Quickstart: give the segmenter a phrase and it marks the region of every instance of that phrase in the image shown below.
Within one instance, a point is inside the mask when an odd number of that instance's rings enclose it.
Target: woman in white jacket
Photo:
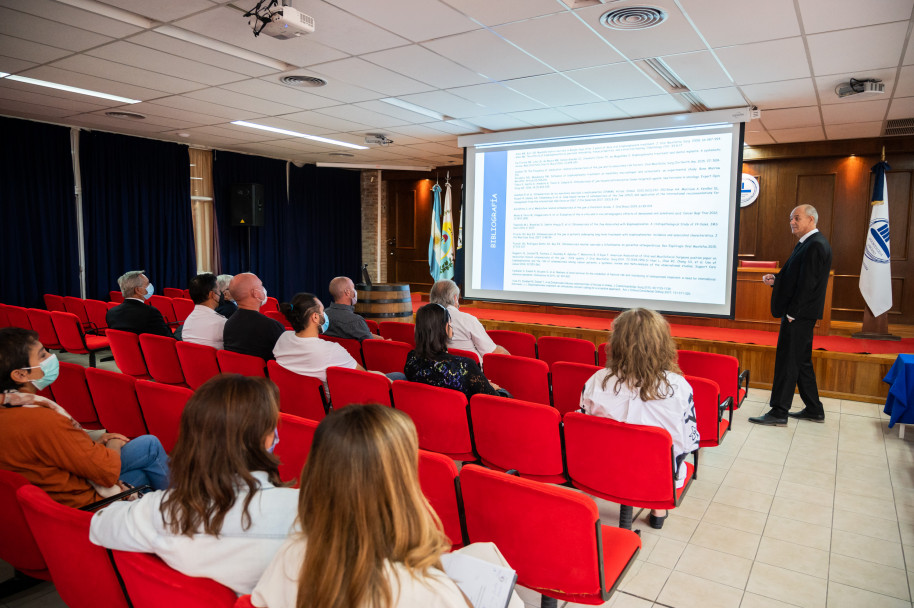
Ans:
[[[682,376],[677,363],[676,345],[671,336],[669,325],[661,315],[649,309],[634,308],[622,313],[614,320],[610,340],[611,354],[604,369],[597,372],[585,384],[581,399],[581,408],[584,413],[608,418],[626,423],[659,427],[670,433],[678,467],[677,488],[685,483],[685,456],[699,447],[699,437],[691,387]],[[649,520],[652,528],[661,529],[668,513],[652,510]]]
[[[132,503],[115,503],[94,515],[90,527],[90,540],[95,544],[117,550],[155,553],[174,569],[191,576],[210,578],[231,588],[238,594],[250,594],[261,575],[289,534],[297,514],[298,491],[281,485],[278,472],[278,461],[272,452],[278,440],[276,429],[279,416],[277,387],[267,379],[221,374],[202,385],[187,402],[181,418],[179,438],[171,456],[171,476],[169,490],[151,493]]]

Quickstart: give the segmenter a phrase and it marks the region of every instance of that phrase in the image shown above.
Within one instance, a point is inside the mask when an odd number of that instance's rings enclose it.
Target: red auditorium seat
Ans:
[[[386,339],[407,343],[412,347],[415,347],[415,323],[387,321],[383,321],[379,323],[380,335]]]
[[[549,336],[543,336],[537,340],[538,358],[548,364],[551,370],[553,364],[558,361],[564,361],[581,363],[593,365],[596,361],[594,344],[590,341],[576,338]]]
[[[157,382],[173,385],[187,387],[180,362],[177,355],[176,346],[177,341],[173,338],[151,334],[140,334],[139,339],[140,347],[149,372],[153,379]]]
[[[162,295],[169,298],[179,298],[183,297],[183,290],[178,288],[164,287]]]
[[[469,424],[468,406],[466,397],[462,392],[403,380],[393,382],[393,396],[395,407],[409,415],[416,426],[419,438],[419,448],[443,454],[455,460],[466,461],[475,461],[477,457]]]
[[[65,312],[73,314],[77,316],[84,331],[89,332],[94,330],[91,324],[86,311],[84,300],[80,298],[71,296],[65,296],[64,299]]]
[[[553,364],[552,372],[552,387],[553,405],[562,416],[569,411],[577,411],[580,407],[580,399],[584,385],[594,374],[602,368],[595,365],[560,361]]]
[[[443,528],[452,544],[452,550],[466,545],[466,533],[463,521],[463,511],[458,472],[453,460],[444,455],[420,449],[418,469],[420,485],[423,493],[442,522]]]
[[[269,377],[279,388],[280,396],[280,408],[282,412],[313,420],[320,421],[325,417],[329,410],[328,402],[324,393],[323,383],[319,378],[301,375],[286,369],[274,361],[269,361],[267,365]]]
[[[453,348],[449,348],[448,352],[453,355],[467,358],[471,360],[478,365],[481,364],[477,353],[472,351],[465,350]]]
[[[136,392],[136,379],[126,374],[93,368],[87,368],[86,373],[86,378],[101,425],[110,432],[117,432],[132,438],[147,434],[148,430],[139,403]]]
[[[86,335],[84,332],[77,316],[69,313],[51,312],[53,323],[59,339],[60,344],[66,351],[76,354],[88,354],[90,367],[96,367],[96,352],[109,349],[109,339],[105,336]]]
[[[731,398],[734,407],[739,408],[748,393],[750,374],[748,369],[740,372],[738,358],[727,355],[686,350],[678,350],[678,363],[684,374],[706,378],[715,381],[720,388],[722,399]]]
[[[260,312],[265,314],[268,311],[279,311],[279,303],[276,297],[269,296],[266,303],[260,308]]]
[[[223,350],[217,350],[217,358],[221,373],[236,373],[248,376],[266,377],[266,362],[259,357]]]
[[[280,479],[284,482],[294,481],[297,488],[302,470],[308,456],[315,431],[318,425],[318,421],[304,418],[280,411],[280,418],[278,426],[280,441],[275,447],[274,454],[280,461],[279,471]]]
[[[172,305],[174,310],[177,323],[183,324],[193,310],[195,306],[192,300],[181,297],[172,298]]]
[[[59,365],[59,375],[56,381],[50,385],[52,399],[62,407],[77,421],[87,429],[102,429],[86,378],[86,368],[82,365],[61,361]]]
[[[85,299],[83,303],[90,325],[94,333],[101,335],[106,335],[107,325],[106,314],[109,309],[108,304],[99,300],[89,299]]]
[[[268,310],[263,313],[270,318],[282,323],[284,327],[289,330],[293,329],[292,325],[284,315],[280,311],[276,310]]]
[[[146,380],[136,381],[136,394],[142,413],[150,434],[158,438],[166,452],[170,453],[178,440],[181,416],[186,403],[194,393],[188,388],[158,383]]]
[[[150,375],[139,343],[139,335],[121,330],[107,329],[106,333],[116,365],[121,372],[137,379],[150,379]]]
[[[549,385],[549,368],[545,361],[519,356],[490,353],[483,356],[483,364],[486,377],[491,381],[510,392],[513,397],[546,405],[550,405],[551,401]]]
[[[362,346],[366,369],[386,373],[403,372],[408,354],[414,348],[410,344],[396,341],[370,339],[363,341]]]
[[[327,380],[332,398],[333,410],[353,404],[366,404],[375,403],[387,406],[392,406],[391,391],[391,382],[387,377],[377,373],[339,367],[329,367],[327,371]]]
[[[214,347],[180,341],[175,345],[179,362],[186,381],[190,388],[195,390],[209,379],[220,373],[217,351]]]
[[[45,559],[41,552],[17,497],[17,491],[22,487],[32,485],[25,477],[17,473],[0,469],[0,558],[22,574],[43,580],[51,580],[51,576]]]
[[[186,608],[233,608],[237,599],[235,593],[229,588],[211,579],[187,576],[171,568],[157,556],[152,554],[120,551],[112,551],[114,561],[131,601],[133,608],[160,608],[164,606]]]
[[[506,330],[488,330],[487,333],[492,340],[498,345],[503,347],[512,355],[533,358],[537,358],[537,342],[535,337],[530,333]]]
[[[172,299],[165,296],[157,295],[151,295],[148,300],[148,304],[151,305],[160,311],[167,325],[173,326],[177,324],[176,316],[172,302]]]
[[[38,338],[47,350],[58,350],[62,348],[57,335],[50,312],[39,309],[26,309],[32,329],[38,333]]]
[[[332,336],[320,335],[320,339],[336,343],[344,347],[350,355],[359,365],[364,366],[364,362],[360,342],[354,339],[341,338]]]
[[[66,310],[63,296],[52,294],[44,294],[43,297],[47,311],[67,312]]]

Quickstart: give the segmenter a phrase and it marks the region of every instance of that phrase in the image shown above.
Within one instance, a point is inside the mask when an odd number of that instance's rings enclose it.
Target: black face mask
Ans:
[[[225,295],[224,293],[220,293],[218,304],[219,307],[223,306],[225,302]]]

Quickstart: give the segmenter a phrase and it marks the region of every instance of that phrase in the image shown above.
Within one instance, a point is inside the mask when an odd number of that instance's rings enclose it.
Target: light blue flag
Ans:
[[[442,238],[441,223],[441,188],[437,183],[432,189],[434,196],[431,225],[431,231],[428,254],[430,273],[433,279],[437,281],[441,272],[438,259],[439,244]]]

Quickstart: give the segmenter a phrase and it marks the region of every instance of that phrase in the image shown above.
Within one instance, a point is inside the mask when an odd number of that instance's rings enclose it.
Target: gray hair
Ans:
[[[216,276],[216,287],[217,293],[221,295],[228,288],[229,284],[233,277],[233,275],[224,274]]]
[[[806,214],[812,218],[817,225],[819,217],[817,210],[813,206],[808,204],[801,205],[801,206]]]
[[[439,305],[445,307],[453,305],[455,296],[459,296],[459,288],[454,281],[447,279],[443,279],[435,282],[430,291],[429,298],[430,303]]]
[[[145,274],[145,270],[132,270],[134,271],[129,271],[122,275],[117,279],[118,284],[124,298],[131,297],[136,288],[142,286],[143,282],[141,277]]]

